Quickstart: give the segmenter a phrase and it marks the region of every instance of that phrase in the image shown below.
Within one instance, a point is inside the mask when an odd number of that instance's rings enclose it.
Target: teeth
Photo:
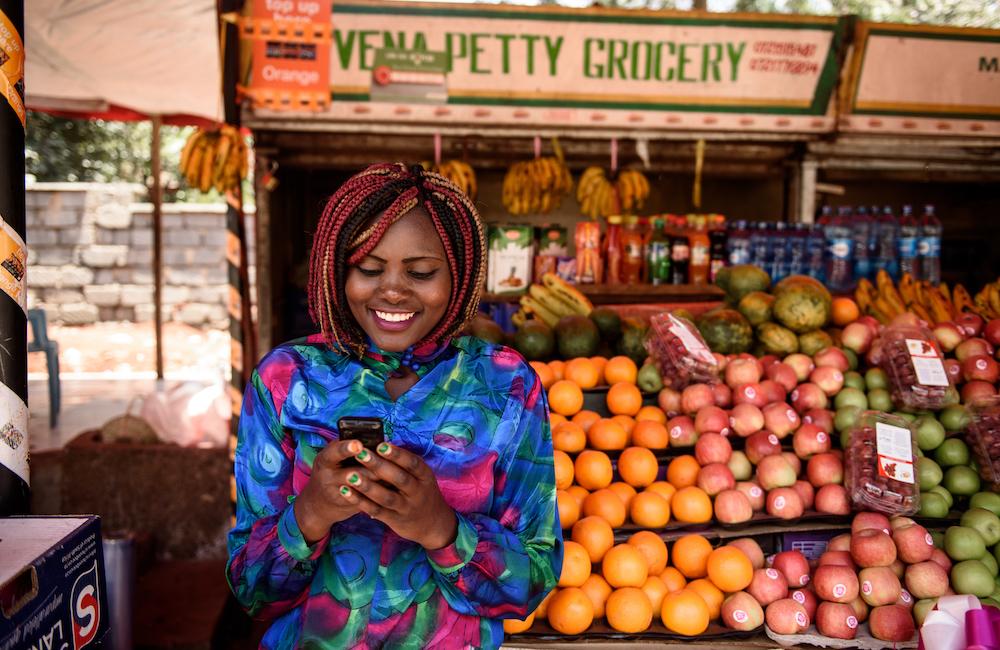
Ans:
[[[414,316],[414,312],[402,313],[393,313],[378,311],[376,309],[375,314],[381,319],[390,322],[402,322],[408,320]]]

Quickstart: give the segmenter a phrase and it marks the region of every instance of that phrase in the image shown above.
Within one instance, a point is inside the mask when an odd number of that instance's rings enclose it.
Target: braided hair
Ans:
[[[365,334],[352,315],[346,299],[345,284],[349,267],[358,263],[376,247],[388,228],[413,209],[421,207],[427,212],[443,245],[450,273],[452,289],[445,314],[424,340],[415,345],[440,342],[455,335],[478,311],[480,289],[485,271],[486,245],[483,228],[477,211],[467,196],[454,184],[442,176],[425,170],[419,165],[408,167],[402,163],[382,163],[373,165],[346,181],[327,202],[320,219],[311,251],[308,296],[310,315],[328,344],[344,352],[362,356],[367,346]]]

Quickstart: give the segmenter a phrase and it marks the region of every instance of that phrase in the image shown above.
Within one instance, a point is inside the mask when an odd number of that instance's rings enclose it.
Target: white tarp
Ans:
[[[220,121],[222,114],[219,47],[215,0],[25,0],[26,92],[29,108],[93,113],[106,111],[111,107],[120,107],[148,115],[189,115]]]

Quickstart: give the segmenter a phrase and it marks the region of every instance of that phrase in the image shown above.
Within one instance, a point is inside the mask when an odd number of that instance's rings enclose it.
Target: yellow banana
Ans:
[[[593,304],[587,297],[576,288],[552,272],[543,273],[541,280],[545,287],[560,299],[571,305],[576,312],[581,315],[589,315],[593,309]]]
[[[520,298],[520,302],[521,306],[544,322],[547,326],[554,327],[558,322],[560,317],[550,311],[547,307],[536,300],[530,295],[525,295]]]

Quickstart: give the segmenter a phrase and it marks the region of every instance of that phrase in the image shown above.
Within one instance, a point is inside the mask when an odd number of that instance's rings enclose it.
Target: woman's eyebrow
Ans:
[[[437,255],[431,254],[425,254],[423,255],[414,256],[402,259],[403,263],[409,263],[422,260],[426,260],[443,261],[443,258]],[[366,257],[380,263],[387,263],[387,261],[373,254],[369,253]]]

